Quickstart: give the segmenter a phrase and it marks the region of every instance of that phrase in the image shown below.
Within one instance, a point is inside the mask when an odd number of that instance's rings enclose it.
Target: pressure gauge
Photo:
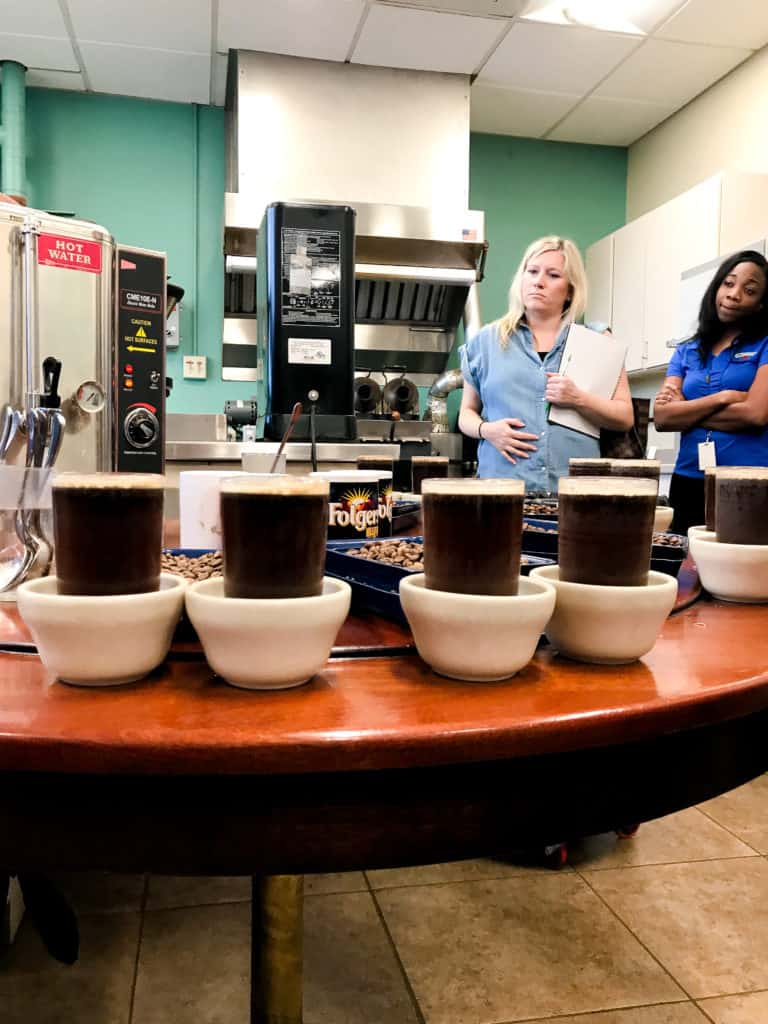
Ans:
[[[98,382],[89,380],[82,383],[78,388],[75,395],[77,404],[82,411],[86,413],[93,414],[100,412],[104,407],[106,403],[106,398],[104,390]]]

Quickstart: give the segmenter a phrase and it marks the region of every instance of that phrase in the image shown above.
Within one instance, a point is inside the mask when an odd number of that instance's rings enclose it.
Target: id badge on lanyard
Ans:
[[[710,440],[710,434],[708,433],[705,441],[698,444],[698,460],[699,470],[703,471],[708,468],[717,466],[716,459],[715,443]]]

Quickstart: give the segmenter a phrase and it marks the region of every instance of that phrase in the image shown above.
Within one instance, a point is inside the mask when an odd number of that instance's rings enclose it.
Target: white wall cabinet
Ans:
[[[768,174],[730,172],[714,176],[593,244],[587,251],[587,268],[591,295],[587,306],[587,320],[604,320],[611,324],[614,335],[628,346],[627,367],[629,371],[665,366],[671,357],[668,342],[680,339],[681,275],[687,270],[755,243],[768,235]]]
[[[588,293],[585,319],[585,323],[604,323],[612,326],[613,267],[614,263],[614,235],[608,235],[592,245],[586,250],[585,258],[588,281]]]
[[[721,177],[717,176],[705,181],[648,214],[649,222],[647,235],[644,332],[646,345],[646,367],[664,365],[670,360],[670,350],[666,342],[678,340],[681,274],[692,267],[717,257],[720,231]]]
[[[722,177],[721,217],[719,245],[717,255],[725,256],[733,252],[753,246],[755,242],[768,237],[768,174],[746,173],[726,173]]]
[[[628,347],[626,365],[628,371],[641,369],[645,364],[645,290],[647,242],[650,215],[644,215],[614,233],[613,287],[611,324],[614,336]]]

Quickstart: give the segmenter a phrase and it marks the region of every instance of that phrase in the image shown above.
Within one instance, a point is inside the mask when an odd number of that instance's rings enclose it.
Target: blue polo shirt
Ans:
[[[737,340],[715,357],[710,355],[702,361],[697,338],[681,344],[674,350],[666,375],[682,377],[682,392],[686,400],[701,398],[726,389],[748,391],[752,385],[759,367],[768,364],[768,337],[755,341]],[[717,465],[768,466],[768,427],[758,427],[740,431],[709,430],[696,426],[681,433],[681,441],[675,472],[681,475],[702,478],[703,474],[698,465],[698,444],[708,439],[714,443]]]
[[[558,372],[568,328],[563,329],[553,347],[542,360],[536,349],[531,331],[524,323],[509,337],[507,348],[500,348],[498,328],[492,323],[474,335],[460,350],[463,377],[480,393],[483,419],[518,418],[525,424],[522,431],[538,435],[537,450],[530,453],[528,459],[519,458],[514,466],[507,461],[490,442],[480,440],[478,447],[478,477],[510,477],[524,480],[526,491],[557,492],[558,478],[568,475],[568,460],[572,457],[599,458],[599,440],[547,421],[547,405],[544,395],[548,372]]]

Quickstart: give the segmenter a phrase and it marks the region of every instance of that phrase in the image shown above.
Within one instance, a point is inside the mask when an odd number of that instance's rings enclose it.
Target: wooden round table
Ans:
[[[522,844],[546,844],[668,814],[736,787],[768,769],[768,607],[724,604],[704,599],[670,617],[651,653],[632,666],[602,667],[566,661],[542,645],[528,668],[506,683],[475,685],[438,678],[414,655],[407,630],[378,620],[351,619],[340,637],[340,648],[322,673],[302,688],[274,693],[237,691],[214,677],[194,644],[177,643],[163,666],[141,683],[112,689],[83,689],[50,682],[36,655],[25,653],[24,627],[9,611],[0,612],[0,637],[10,651],[0,657],[0,863],[7,870],[100,869],[134,872],[279,876],[270,883],[258,882],[254,921],[262,940],[253,947],[280,952],[254,963],[254,982],[284,965],[286,990],[296,986],[296,932],[282,927],[300,912],[300,886],[284,876],[434,862],[503,852]],[[254,997],[254,1020],[300,1019],[300,987],[291,1012],[265,1007],[262,992]]]

